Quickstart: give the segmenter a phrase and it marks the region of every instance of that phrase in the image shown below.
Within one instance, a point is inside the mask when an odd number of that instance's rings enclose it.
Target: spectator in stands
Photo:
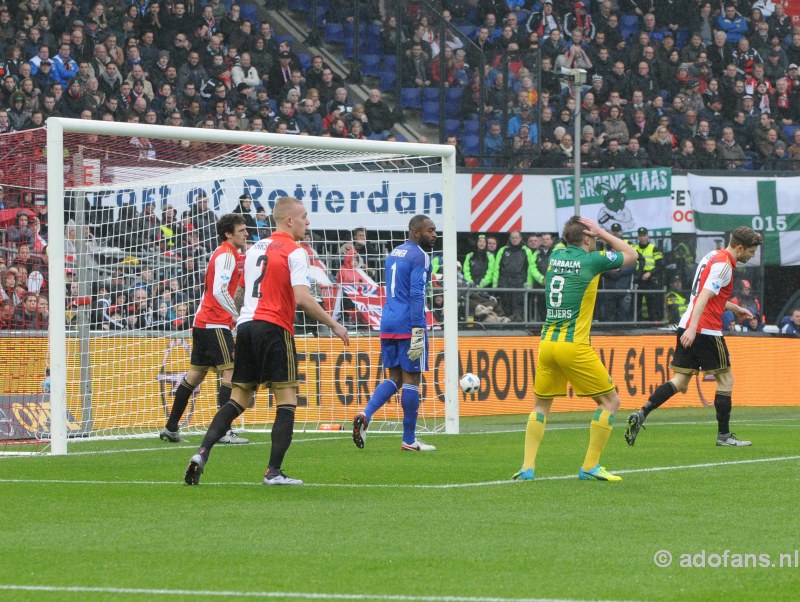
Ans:
[[[15,224],[8,229],[8,241],[15,245],[25,244],[33,247],[35,239],[35,234],[33,230],[29,225],[30,218],[28,212],[24,210],[20,210],[16,215]]]
[[[800,337],[800,307],[796,307],[788,316],[785,316],[781,321],[781,327],[780,332],[784,334],[792,334]],[[5,308],[4,304],[1,308]]]
[[[380,37],[383,48],[383,54],[395,55],[398,43],[402,47],[408,42],[403,28],[398,27],[395,14],[392,14],[385,18],[380,33]]]
[[[500,123],[495,121],[490,124],[485,136],[484,155],[484,166],[499,167],[503,165],[503,161],[505,145],[502,135]]]
[[[395,120],[391,110],[387,104],[382,99],[380,89],[371,89],[369,93],[369,98],[364,104],[365,108],[365,112],[373,132],[384,138],[390,135],[392,127],[394,126]]]
[[[624,154],[619,147],[619,140],[615,138],[608,140],[606,152],[601,155],[601,167],[604,169],[608,169],[612,170],[617,169],[621,169],[625,167],[626,159]]]
[[[52,75],[56,81],[66,87],[70,80],[74,78],[78,72],[78,65],[75,60],[71,57],[71,46],[69,42],[65,42],[60,45],[59,53],[53,60],[54,72]]]
[[[8,299],[0,299],[0,330],[9,330],[13,328],[14,309],[14,305],[12,301]]]
[[[628,322],[633,319],[632,302],[633,279],[638,265],[634,264],[618,269],[604,272],[602,276],[603,288],[606,290],[617,291],[606,296],[606,300],[601,306],[601,314],[604,320],[612,322]],[[610,229],[611,233],[618,238],[622,238],[624,228],[618,223],[613,223]]]
[[[677,325],[688,307],[688,300],[683,294],[683,284],[680,275],[676,274],[670,280],[669,289],[666,296],[666,318],[668,323]]]
[[[654,134],[650,137],[648,145],[650,160],[654,166],[659,166],[670,167],[673,163],[673,149],[674,139],[666,125],[659,125]]]
[[[711,63],[712,67],[712,71],[715,76],[721,75],[728,64],[735,64],[735,60],[733,52],[731,48],[727,43],[727,34],[723,31],[715,31],[713,39],[713,43],[707,50],[708,59]]]
[[[779,140],[775,143],[775,147],[771,155],[764,160],[761,168],[770,171],[788,171],[792,169],[792,162],[786,152],[786,144],[783,140]]]
[[[292,56],[290,51],[286,50],[278,53],[278,62],[274,64],[269,73],[269,79],[268,84],[270,96],[279,97],[283,88],[286,84],[291,82],[292,64],[291,66]]]
[[[471,287],[476,286],[482,288],[486,288],[492,286],[492,280],[495,267],[495,258],[494,253],[488,251],[486,235],[480,233],[476,241],[474,250],[469,252],[462,263],[466,286]]]
[[[315,109],[315,105],[313,101],[309,99],[303,99],[300,104],[300,109],[297,116],[297,122],[301,131],[313,136],[321,136],[323,132],[322,119],[318,112]]]
[[[231,213],[241,214],[245,221],[248,232],[248,240],[255,241],[259,240],[258,229],[256,221],[251,212],[252,210],[252,197],[247,192],[239,196],[238,207]]]
[[[621,144],[626,144],[630,138],[628,128],[624,120],[622,119],[620,107],[616,105],[612,105],[609,109],[608,116],[603,122],[603,132],[607,141],[614,140]]]
[[[650,159],[645,149],[641,147],[638,138],[631,138],[629,141],[626,149],[624,161],[626,166],[631,169],[637,169],[650,166]]]
[[[727,127],[723,129],[722,138],[719,148],[719,153],[725,169],[732,170],[741,169],[746,158],[743,148],[735,141],[734,134],[732,127]]]
[[[431,85],[432,72],[428,55],[424,54],[420,42],[415,42],[407,52],[401,68],[401,75],[404,87],[426,87]]]
[[[742,329],[742,332],[763,332],[764,328],[763,318],[758,314],[753,314],[752,317],[745,319],[744,323],[741,325]]]
[[[335,75],[330,67],[324,67],[322,73],[322,79],[315,87],[319,95],[319,99],[323,112],[328,102],[334,98],[336,89],[343,85],[342,79]]]
[[[369,276],[378,282],[383,282],[381,277],[385,251],[379,243],[367,241],[367,233],[365,228],[356,228],[352,234],[352,248],[353,252],[359,255],[363,263],[364,269]]]
[[[524,123],[519,126],[518,132],[511,139],[509,154],[510,154],[511,167],[530,168],[535,160],[536,146],[533,140],[535,135],[531,130],[531,124]]]
[[[697,145],[703,145],[695,154],[701,169],[721,170],[726,168],[725,163],[721,155],[717,146],[717,142],[715,138],[708,137],[701,141],[698,139]]]
[[[33,293],[25,293],[22,298],[20,305],[15,308],[12,320],[12,328],[16,330],[38,330],[47,328],[47,322],[42,323],[37,310],[38,302],[37,295]]]
[[[200,192],[196,198],[190,214],[192,222],[193,228],[189,235],[194,234],[198,236],[198,242],[208,253],[212,252],[216,244],[216,217],[213,212],[208,207],[208,197],[204,192]]]
[[[734,45],[738,44],[739,40],[748,33],[748,25],[745,19],[736,9],[736,5],[732,2],[728,2],[725,6],[722,14],[717,17],[716,24],[716,28],[726,33],[728,43]]]
[[[36,254],[32,254],[31,247],[27,244],[20,244],[17,249],[17,252],[12,264],[15,267],[19,269],[24,269],[29,273],[36,271],[46,270],[46,267],[41,257]]]
[[[359,122],[362,132],[364,136],[369,136],[373,133],[367,116],[365,112],[364,104],[358,103],[353,107],[351,112],[345,114],[344,119],[346,127],[350,130],[351,128],[351,124],[355,122]]]
[[[530,266],[533,254],[528,247],[523,244],[521,232],[515,230],[510,232],[508,244],[496,252],[495,261],[496,268],[493,274],[492,287],[497,288],[530,288],[532,281]],[[509,316],[512,322],[521,322],[526,320],[524,313],[524,297],[518,292],[504,292],[499,295],[504,313]]]
[[[22,297],[17,288],[17,280],[18,270],[15,268],[10,268],[5,270],[2,274],[2,289],[0,289],[0,298],[10,300],[15,307],[21,303]]]

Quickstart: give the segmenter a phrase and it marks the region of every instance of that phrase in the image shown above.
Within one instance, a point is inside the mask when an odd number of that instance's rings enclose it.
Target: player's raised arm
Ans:
[[[599,238],[608,245],[615,251],[623,255],[623,267],[634,264],[637,260],[638,255],[634,248],[629,245],[622,239],[615,236],[601,227],[595,222],[589,218],[584,217],[580,217],[580,221],[586,228],[585,234]]]

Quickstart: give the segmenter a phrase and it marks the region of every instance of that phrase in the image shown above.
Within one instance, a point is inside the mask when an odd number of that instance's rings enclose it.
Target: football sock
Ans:
[[[403,442],[410,445],[414,443],[416,439],[415,433],[419,406],[420,403],[418,385],[405,384],[402,386],[401,401],[404,416],[403,421]]]
[[[529,416],[526,428],[526,432],[524,452],[524,457],[522,469],[534,468],[537,452],[544,435],[546,424],[546,417],[541,413],[533,411]]]
[[[221,408],[230,400],[232,389],[231,383],[226,383],[222,382],[224,383],[220,383],[218,391],[218,407]]]
[[[204,456],[207,461],[212,447],[228,432],[234,419],[240,415],[245,411],[235,401],[230,401],[221,408],[216,413],[198,451],[200,455]]]
[[[166,429],[175,433],[179,427],[179,422],[188,404],[188,402],[195,388],[187,382],[184,377],[176,390],[174,400],[169,417],[166,424]]]
[[[386,379],[378,385],[372,395],[365,408],[364,413],[368,423],[374,414],[378,410],[390,399],[398,392],[397,384],[392,379]]]
[[[671,381],[667,381],[656,388],[656,389],[645,404],[641,409],[642,412],[645,417],[651,412],[659,407],[678,392],[675,386]]]
[[[583,466],[584,471],[590,470],[599,464],[601,455],[610,437],[613,427],[614,415],[606,410],[598,408],[590,425],[590,435],[589,444]]]
[[[732,407],[732,403],[731,394],[727,392],[722,393],[718,392],[715,396],[714,403],[718,424],[718,434],[726,434],[730,433],[729,427],[729,423]]]
[[[293,428],[295,416],[295,406],[291,405],[279,405],[277,408],[275,421],[272,428],[271,435],[271,449],[268,468],[266,476],[273,476],[279,474],[284,457],[291,444],[293,436]]]

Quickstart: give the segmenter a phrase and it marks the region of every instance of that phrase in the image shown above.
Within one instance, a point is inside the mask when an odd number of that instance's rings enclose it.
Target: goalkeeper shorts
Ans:
[[[395,368],[399,366],[404,371],[410,373],[418,373],[428,371],[428,340],[427,333],[425,333],[423,352],[421,356],[415,360],[411,360],[408,356],[411,338],[397,339],[381,338],[381,345],[382,361],[384,368]]]

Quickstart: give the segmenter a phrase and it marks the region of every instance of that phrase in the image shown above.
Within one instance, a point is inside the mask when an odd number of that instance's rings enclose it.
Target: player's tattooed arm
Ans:
[[[241,310],[244,300],[244,296],[245,290],[243,286],[238,287],[234,296],[234,302],[237,314],[241,314]]]

